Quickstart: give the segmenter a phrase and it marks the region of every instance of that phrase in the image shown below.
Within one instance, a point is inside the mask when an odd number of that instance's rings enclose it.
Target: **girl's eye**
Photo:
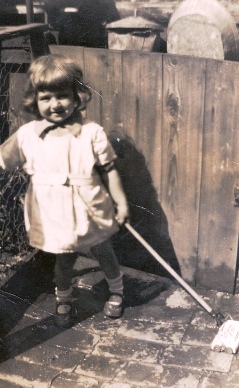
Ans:
[[[51,98],[49,96],[45,95],[46,96],[42,95],[44,96],[38,96],[38,100],[41,101],[47,101]]]
[[[69,95],[67,94],[62,94],[57,97],[60,99],[65,99],[69,98]]]

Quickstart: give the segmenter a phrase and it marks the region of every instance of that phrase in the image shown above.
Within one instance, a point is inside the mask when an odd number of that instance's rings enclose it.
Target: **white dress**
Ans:
[[[106,240],[112,235],[118,231],[118,225],[115,219],[115,212],[112,200],[100,177],[95,168],[96,165],[104,165],[114,160],[116,156],[102,127],[93,122],[88,122],[82,125],[75,125],[73,133],[68,131],[62,136],[56,136],[52,124],[46,120],[34,121],[24,125],[5,142],[0,148],[0,166],[8,171],[21,165],[30,176],[30,181],[25,200],[25,222],[31,246],[38,248],[47,252],[58,253],[80,251]]]

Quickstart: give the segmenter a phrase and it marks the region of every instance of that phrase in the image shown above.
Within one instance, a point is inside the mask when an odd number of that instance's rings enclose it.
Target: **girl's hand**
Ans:
[[[119,225],[123,225],[127,220],[129,217],[129,211],[127,203],[121,203],[123,204],[118,204],[116,207],[116,215],[115,217]]]

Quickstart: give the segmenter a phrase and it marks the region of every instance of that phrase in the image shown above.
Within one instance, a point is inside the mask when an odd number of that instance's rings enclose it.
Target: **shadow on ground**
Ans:
[[[54,259],[54,255],[47,255],[39,252],[32,260],[21,267],[8,281],[2,288],[0,292],[1,326],[1,350],[0,361],[2,362],[14,357],[46,341],[64,331],[65,329],[56,327],[54,323],[54,315],[55,303],[53,277]],[[75,307],[78,317],[75,323],[79,323],[97,314],[102,314],[102,320],[104,319],[103,310],[104,304],[108,297],[108,289],[106,281],[99,277],[100,281],[97,281],[97,275],[103,274],[96,261],[96,266],[73,271],[73,275],[74,283],[74,289]],[[148,302],[156,297],[163,291],[169,287],[170,281],[167,279],[147,281],[142,281],[126,274],[124,275],[125,297],[125,308],[143,304]],[[79,288],[77,280],[83,278],[85,275],[92,279],[92,286],[83,285]]]
[[[54,324],[54,311],[55,307],[53,275],[54,265],[54,255],[45,254],[40,251],[33,259],[21,267],[7,282],[0,291],[1,331],[2,344],[1,361],[21,353],[52,338],[64,330],[57,328]],[[180,267],[169,235],[167,220],[163,210],[157,198],[157,194],[155,189],[143,155],[137,149],[131,139],[112,132],[109,137],[118,156],[117,165],[130,206],[131,224],[142,236],[171,266],[180,275]],[[124,227],[115,237],[114,244],[120,264],[129,267],[161,276],[162,281],[145,282],[126,274],[124,278],[125,292],[125,308],[144,304],[157,297],[160,293],[168,288],[170,275],[161,266]],[[108,297],[108,289],[105,280],[101,279],[89,287],[81,286],[74,287],[75,305],[78,312],[78,324],[90,317],[102,312],[104,304]],[[100,266],[80,268],[74,273],[74,280],[87,275],[91,276],[101,272]]]

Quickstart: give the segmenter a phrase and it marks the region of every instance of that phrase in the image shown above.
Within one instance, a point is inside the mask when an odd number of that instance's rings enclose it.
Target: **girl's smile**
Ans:
[[[51,122],[57,124],[62,122],[69,118],[73,114],[74,110],[77,105],[73,91],[69,88],[67,88],[63,91],[53,91],[55,92],[47,91],[39,91],[37,95],[37,102],[39,113],[42,118],[46,119]]]

